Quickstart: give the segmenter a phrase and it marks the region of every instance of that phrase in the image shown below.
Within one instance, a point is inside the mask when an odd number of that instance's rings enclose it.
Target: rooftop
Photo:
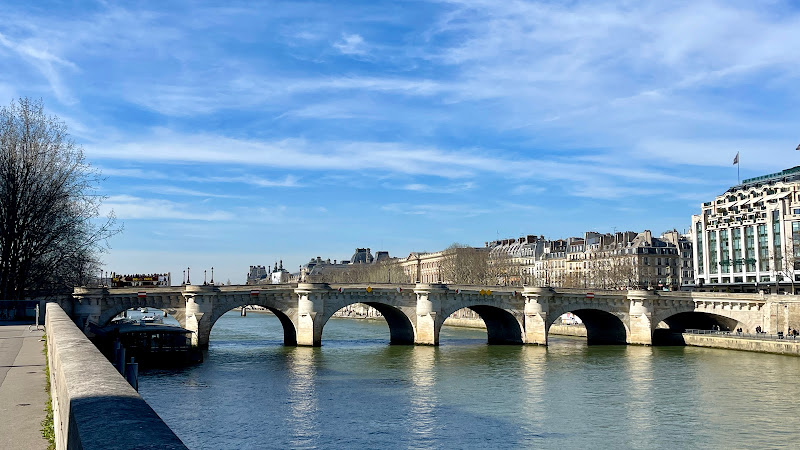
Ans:
[[[743,180],[741,185],[746,185],[751,183],[768,181],[780,179],[788,176],[792,176],[792,179],[800,178],[800,166],[796,166],[779,172],[751,178]]]

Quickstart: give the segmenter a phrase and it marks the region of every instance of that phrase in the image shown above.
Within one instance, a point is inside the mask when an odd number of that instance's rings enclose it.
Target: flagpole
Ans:
[[[738,159],[739,154],[737,152],[737,184],[741,184],[740,177],[740,162]]]

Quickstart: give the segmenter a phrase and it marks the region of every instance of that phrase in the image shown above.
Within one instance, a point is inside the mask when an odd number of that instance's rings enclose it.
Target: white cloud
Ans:
[[[391,203],[386,205],[380,206],[382,210],[396,214],[409,215],[426,216],[436,218],[469,217],[474,217],[482,215],[491,214],[491,210],[484,207],[471,204],[448,204],[444,203],[434,204]]]
[[[206,221],[224,221],[231,220],[236,217],[229,212],[218,210],[205,210],[189,204],[183,204],[163,199],[145,198],[126,195],[115,195],[107,198],[102,205],[101,214],[105,215],[113,210],[118,219],[164,219]]]
[[[363,38],[357,34],[343,34],[341,40],[332,45],[339,50],[342,54],[349,55],[364,55],[367,51],[366,44]]]
[[[427,193],[437,193],[446,194],[464,192],[473,189],[476,185],[472,182],[466,182],[462,183],[438,186],[419,183],[412,183],[401,186],[401,189],[411,191]]]

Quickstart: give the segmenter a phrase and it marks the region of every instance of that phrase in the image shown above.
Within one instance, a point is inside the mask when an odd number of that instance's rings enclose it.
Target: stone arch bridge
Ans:
[[[695,292],[668,292],[639,290],[617,291],[594,291],[540,287],[457,286],[443,284],[387,285],[302,283],[298,284],[243,286],[188,285],[173,287],[119,288],[75,288],[72,299],[60,302],[74,321],[86,331],[90,324],[105,326],[116,315],[129,308],[152,307],[168,311],[184,327],[193,331],[192,344],[207,348],[212,327],[223,314],[237,307],[256,305],[267,308],[279,318],[284,330],[285,345],[321,346],[323,327],[337,310],[354,303],[365,303],[381,312],[390,328],[390,342],[394,344],[438,345],[440,330],[446,318],[459,309],[470,308],[485,321],[489,344],[532,344],[547,345],[549,328],[563,313],[572,312],[585,322],[589,344],[620,343],[651,345],[658,342],[659,332],[678,332],[688,328],[710,328],[714,325],[733,330],[739,328],[752,333],[758,325],[766,332],[776,332],[789,322],[789,303],[795,312],[800,303],[789,296]]]

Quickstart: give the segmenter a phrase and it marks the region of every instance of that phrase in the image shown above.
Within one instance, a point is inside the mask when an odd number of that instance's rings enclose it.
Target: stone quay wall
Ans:
[[[800,356],[800,341],[788,340],[763,340],[732,337],[722,337],[710,335],[701,335],[685,333],[682,335],[686,345],[701,347],[728,349],[756,352],[782,354],[796,356]]]
[[[131,448],[186,449],[185,445],[88,339],[57,303],[48,303],[46,317],[47,348],[56,445],[56,449],[127,449]]]
[[[586,327],[582,324],[569,325],[557,324],[552,324],[549,330],[549,333],[555,335],[571,336],[586,337]],[[486,326],[482,319],[478,318],[469,318],[449,317],[445,320],[444,325],[457,327],[486,329]]]

